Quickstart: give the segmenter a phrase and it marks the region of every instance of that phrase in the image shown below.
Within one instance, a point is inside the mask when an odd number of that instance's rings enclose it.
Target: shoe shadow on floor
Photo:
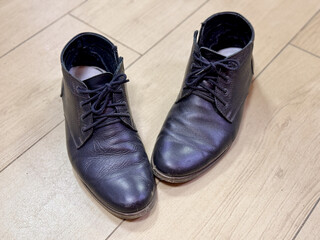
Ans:
[[[75,170],[72,167],[73,174],[78,183],[82,190],[88,198],[99,210],[99,211],[103,212],[107,215],[109,216],[110,221],[112,221],[115,225],[119,224],[119,219],[120,221],[122,220],[112,214],[97,200],[85,185],[79,177]]]

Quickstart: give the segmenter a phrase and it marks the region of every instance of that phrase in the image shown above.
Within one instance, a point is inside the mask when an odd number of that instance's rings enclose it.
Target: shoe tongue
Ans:
[[[111,81],[113,77],[113,74],[109,72],[105,72],[105,73],[100,74],[93,77],[87,79],[83,81],[86,85],[89,88],[87,89],[93,90],[102,86]]]
[[[94,76],[83,81],[85,83],[89,90],[93,90],[103,86],[111,81],[113,77],[113,74],[109,72],[104,72],[104,73]],[[104,113],[113,113],[114,111],[115,110],[111,107],[107,107],[104,111]],[[112,102],[112,101],[110,98],[108,101],[108,104]],[[93,93],[89,95],[94,97],[95,93]]]
[[[226,58],[226,57],[211,49],[206,47],[201,47],[200,50],[200,54],[205,58],[210,61],[216,61],[221,60]]]

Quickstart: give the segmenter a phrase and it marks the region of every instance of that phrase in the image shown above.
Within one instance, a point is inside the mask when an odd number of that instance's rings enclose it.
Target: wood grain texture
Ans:
[[[73,171],[66,152],[65,141],[64,123],[62,123],[21,157],[12,164],[0,174],[0,197],[1,201],[0,214],[0,239],[105,239],[111,232],[121,221],[107,212],[88,192],[85,187],[75,175]]]
[[[162,183],[158,184],[158,204],[148,218],[139,220],[135,222],[125,222],[113,234],[110,239],[255,239],[291,239],[294,235],[317,200],[320,195],[320,151],[319,147],[320,141],[320,124],[318,120],[320,116],[320,109],[318,105],[320,98],[319,76],[320,72],[320,59],[310,55],[289,45],[262,74],[255,82],[247,103],[243,120],[239,134],[232,148],[215,167],[199,178],[187,184],[175,186],[167,185]]]
[[[317,55],[320,56],[320,13],[318,13],[312,20],[297,36],[293,41],[292,43],[297,46]]]
[[[128,90],[133,117],[150,157],[155,140],[165,118],[179,91],[190,51],[193,33],[208,16],[219,11],[238,11],[251,21],[256,31],[256,37],[254,54],[256,76],[268,66],[256,80],[246,105],[244,116],[239,135],[229,152],[206,174],[187,184],[175,186],[160,183],[158,187],[158,200],[150,215],[135,221],[126,221],[116,229],[120,221],[101,207],[74,175],[66,153],[63,120],[62,104],[59,97],[61,78],[59,55],[64,44],[77,33],[95,30],[68,15],[59,20],[59,16],[73,7],[76,1],[44,3],[34,0],[26,1],[0,1],[0,29],[7,35],[0,39],[0,55],[23,41],[52,21],[56,22],[0,59],[0,96],[1,124],[0,170],[16,159],[18,159],[0,173],[0,239],[104,239],[115,230],[110,239],[260,239],[292,239],[320,196],[320,155],[319,110],[320,90],[319,78],[320,70],[320,59],[289,45],[277,55],[295,35],[320,8],[319,0],[279,0],[275,1],[261,0],[212,0],[199,9],[204,0],[151,1],[89,1],[71,13],[132,48],[143,53],[156,43],[158,43],[127,70],[130,80]],[[296,45],[318,55],[318,16],[316,16],[294,41]],[[319,239],[319,206],[317,206],[296,239]],[[116,42],[127,66],[140,56],[133,51]],[[314,41],[300,40],[303,32]],[[189,18],[179,25],[190,14]]]
[[[75,34],[85,31],[93,31],[93,29],[69,16],[68,15],[32,39],[10,53],[0,60],[0,66],[2,70],[0,73],[0,81],[1,85],[0,94],[1,97],[0,108],[1,113],[0,118],[1,123],[0,130],[2,138],[5,139],[0,146],[0,170],[6,166],[56,125],[63,120],[62,103],[59,96],[61,87],[61,80],[60,53],[63,47]],[[126,58],[126,64],[130,64],[139,55],[124,47],[119,45],[119,52]]]
[[[297,236],[296,240],[307,240],[305,239],[312,240],[318,240],[320,236],[320,209],[319,202],[316,207],[310,216],[300,232]]]
[[[12,0],[8,1],[2,0],[0,3],[0,30],[1,34],[0,41],[0,57],[4,54],[48,25],[84,1],[85,0],[71,0],[65,1],[61,0],[53,1],[29,0]]]
[[[72,14],[93,26],[101,30],[106,34],[127,45],[141,53],[143,53],[163,37],[181,22],[206,0],[174,0],[142,0],[136,1],[126,0],[122,1],[114,0],[101,1],[97,0],[93,0],[87,2],[72,12]]]
[[[298,0],[284,0],[276,1],[254,0],[241,1],[231,0],[226,1],[222,0],[213,0],[205,7],[206,11],[202,17],[207,16],[215,12],[226,11],[235,11],[244,15],[252,23],[255,30],[255,43],[254,48],[255,66],[256,76],[275,56],[296,34],[305,24],[320,8],[320,1],[316,0],[309,0],[306,2]]]

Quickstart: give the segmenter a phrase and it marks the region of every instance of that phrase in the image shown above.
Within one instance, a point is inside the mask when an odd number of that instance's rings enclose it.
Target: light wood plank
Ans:
[[[85,31],[93,31],[93,29],[69,16],[68,15],[4,57],[0,59],[0,66],[2,70],[0,73],[0,81],[1,85],[0,94],[1,98],[0,109],[1,113],[0,118],[1,124],[0,129],[1,135],[4,140],[0,146],[0,170],[4,167],[27,149],[51,129],[63,120],[62,103],[59,96],[61,87],[61,80],[62,76],[60,62],[60,53],[63,47],[75,34]],[[139,56],[136,53],[118,44],[120,53],[125,57],[125,63],[129,64]]]
[[[320,158],[320,134],[319,109],[320,93],[319,77],[320,71],[320,59],[310,55],[289,45],[255,82],[247,103],[243,120],[239,134],[232,148],[215,167],[199,178],[187,184],[176,186],[167,185],[162,183],[158,184],[158,204],[149,217],[135,222],[125,222],[115,232],[110,239],[229,239],[291,239],[317,200],[320,196]],[[163,97],[162,103],[166,102],[168,94],[164,94],[160,83],[165,80],[167,84],[166,91],[174,91],[171,87],[176,80],[163,72],[162,64],[158,64],[159,80],[150,81],[150,88],[159,88],[158,95]],[[148,143],[152,131],[157,131],[155,125],[147,124],[143,132],[144,143]],[[173,63],[171,67],[180,70],[180,63],[177,59],[171,60]],[[165,111],[165,107],[153,107],[159,111]],[[131,67],[130,72],[140,64]],[[158,117],[154,111],[154,115],[153,120]],[[168,67],[168,72],[173,70]],[[144,76],[149,76],[146,71]],[[173,81],[169,85],[167,81]]]
[[[260,236],[266,239],[291,239],[319,196],[319,130],[319,77],[320,69],[319,60],[292,47],[288,47],[268,68],[256,82],[248,102],[239,136],[231,150],[215,167],[196,181],[180,186],[159,185],[159,199],[150,216],[133,222],[124,222],[111,239],[212,239],[217,236],[221,239],[256,239]],[[73,175],[65,150],[64,130],[61,124],[0,174],[0,223],[0,238],[6,239],[17,238],[85,238],[105,238],[119,222],[98,205]],[[150,156],[157,135],[165,117],[179,90],[192,41],[192,33],[206,17],[217,11],[232,10],[242,12],[253,24],[257,33],[255,51],[256,73],[259,73],[317,10],[320,2],[313,0],[306,2],[296,0],[262,1],[226,1],[221,0],[210,2],[174,31],[130,68],[128,72],[131,82],[128,87],[134,118]],[[2,100],[0,105],[2,125],[0,129],[4,140],[0,148],[0,169],[18,156],[63,119],[62,106],[58,96],[61,78],[59,56],[62,46],[77,32],[93,30],[70,17],[66,17],[0,60],[0,65],[3,70],[0,74]],[[121,46],[119,51],[125,57],[126,66],[138,56],[131,51]],[[141,28],[130,22],[123,24],[125,30],[128,23],[133,28]],[[147,12],[158,12],[161,7],[156,8]],[[110,19],[105,15],[104,24]],[[154,2],[148,8],[158,5]],[[149,32],[159,38],[156,32]],[[164,2],[165,10],[169,6]],[[170,23],[176,20],[172,16]],[[159,26],[163,20],[157,20]]]
[[[68,158],[65,145],[65,141],[64,122],[56,128],[0,174],[0,220],[1,224],[0,231],[0,239],[105,239],[121,221],[121,220],[108,213],[91,195],[75,176]]]
[[[71,0],[65,1],[61,0],[53,1],[29,0],[13,0],[7,1],[3,0],[0,4],[0,15],[2,20],[0,22],[0,30],[1,34],[0,41],[0,56],[1,56],[46,26],[54,21],[59,17],[71,10],[75,7],[83,2],[83,0]]]
[[[308,51],[320,56],[320,13],[318,13],[314,18],[297,36],[293,41],[293,44]]]
[[[106,34],[116,39],[141,53],[143,53],[163,37],[171,30],[181,22],[190,14],[198,8],[206,0],[178,0],[174,1],[170,0],[141,0],[137,1],[125,0],[126,1],[111,0],[105,1],[94,0],[89,1],[73,11],[72,14],[94,26],[101,30]]]
[[[254,48],[255,64],[255,68],[256,74],[271,61],[274,57],[295,35],[305,24],[320,8],[320,1],[316,0],[309,0],[306,2],[298,0],[288,0],[272,1],[258,0],[236,1],[232,0],[228,1],[220,0],[211,1],[211,5],[207,7],[207,16],[210,12],[229,11],[236,11],[241,13],[251,21],[254,27],[256,35]]]
[[[319,240],[320,234],[320,211],[319,202],[316,208],[315,208],[310,217],[307,221],[303,227],[301,231],[298,235],[296,239],[297,240],[307,240],[305,239],[312,240]]]

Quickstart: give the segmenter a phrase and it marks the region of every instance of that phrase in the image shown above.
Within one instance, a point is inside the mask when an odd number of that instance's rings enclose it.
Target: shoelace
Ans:
[[[186,88],[192,89],[194,94],[210,102],[214,103],[216,98],[224,105],[228,104],[220,97],[218,93],[205,84],[204,85],[204,81],[206,81],[216,88],[220,89],[225,95],[229,94],[227,88],[222,87],[220,79],[223,79],[228,85],[230,82],[229,78],[220,71],[220,69],[232,70],[233,71],[238,69],[240,65],[237,60],[229,59],[225,59],[217,61],[211,62],[209,61],[198,53],[194,53],[194,64],[192,65],[192,69],[190,73],[187,77]]]
[[[115,111],[110,113],[104,113],[107,107],[111,107],[124,106],[127,104],[123,102],[121,103],[112,103],[113,93],[121,93],[121,90],[116,90],[118,86],[129,81],[125,74],[119,74],[114,76],[110,82],[100,87],[93,90],[78,88],[79,93],[90,94],[90,98],[80,103],[82,107],[83,106],[91,102],[91,110],[81,116],[82,120],[88,116],[92,113],[93,115],[93,122],[87,126],[81,129],[83,132],[87,131],[92,128],[96,128],[105,126],[120,121],[119,117],[130,117],[129,113],[119,113]],[[106,118],[115,117],[118,119],[109,122],[105,122]],[[108,104],[109,100],[112,102]]]

